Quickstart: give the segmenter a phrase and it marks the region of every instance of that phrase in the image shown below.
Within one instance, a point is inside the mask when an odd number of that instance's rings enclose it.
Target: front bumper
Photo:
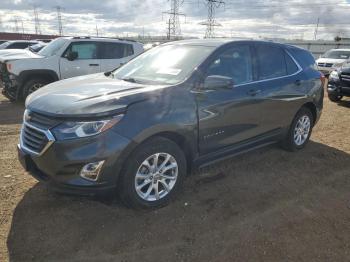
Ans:
[[[340,81],[336,81],[338,82],[329,82],[327,88],[327,90],[328,94],[332,95],[341,96],[350,96],[350,86],[342,85],[342,82]]]
[[[119,135],[112,130],[109,130],[101,134],[93,137],[54,142],[42,155],[33,155],[20,145],[17,146],[18,152],[18,158],[25,170],[38,180],[46,183],[56,191],[64,193],[82,195],[92,195],[108,193],[115,190],[118,177],[120,171],[124,160],[124,155],[126,148],[130,145],[131,141]],[[92,162],[100,161],[105,160],[104,164],[97,180],[98,181],[91,181],[83,178],[79,175],[82,167],[86,164]]]

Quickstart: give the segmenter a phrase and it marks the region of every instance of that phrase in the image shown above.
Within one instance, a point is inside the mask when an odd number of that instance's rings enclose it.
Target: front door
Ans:
[[[234,44],[227,48],[219,54],[215,56],[205,69],[201,70],[205,72],[204,78],[211,75],[219,75],[233,78],[234,84],[232,88],[211,90],[195,90],[198,108],[199,126],[199,146],[200,154],[206,154],[248,139],[263,133],[260,123],[261,114],[259,102],[259,95],[261,91],[258,87],[258,83],[253,82],[253,76],[252,49],[249,44]]]
[[[60,67],[61,79],[90,74],[97,73],[101,71],[100,67],[100,59],[98,59],[98,47],[97,43],[89,41],[82,41],[80,42],[75,42],[71,43],[60,59]],[[67,56],[69,52],[77,52],[78,56],[75,60],[71,61],[67,60]]]

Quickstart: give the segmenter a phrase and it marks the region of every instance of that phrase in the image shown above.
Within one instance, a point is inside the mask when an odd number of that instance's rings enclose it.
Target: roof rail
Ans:
[[[113,39],[123,41],[137,42],[136,40],[123,38],[113,37],[102,37],[98,36],[94,37],[86,36],[76,36],[72,38],[75,39],[89,39],[94,38],[109,39]]]

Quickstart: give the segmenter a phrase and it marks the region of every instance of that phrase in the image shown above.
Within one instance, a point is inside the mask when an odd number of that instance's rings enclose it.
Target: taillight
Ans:
[[[12,68],[12,64],[7,64],[7,69],[9,72]]]

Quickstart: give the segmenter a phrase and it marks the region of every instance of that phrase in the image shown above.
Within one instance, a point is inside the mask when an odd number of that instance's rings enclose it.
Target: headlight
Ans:
[[[340,63],[335,63],[334,62],[333,67],[342,67],[344,63],[344,62]]]
[[[111,128],[121,120],[124,115],[121,114],[109,119],[99,120],[94,121],[70,122],[65,122],[52,129],[52,133],[53,133],[57,140],[61,140],[78,138],[92,136],[98,134]]]
[[[335,80],[339,80],[339,76],[337,71],[332,71],[329,76],[329,78]]]

